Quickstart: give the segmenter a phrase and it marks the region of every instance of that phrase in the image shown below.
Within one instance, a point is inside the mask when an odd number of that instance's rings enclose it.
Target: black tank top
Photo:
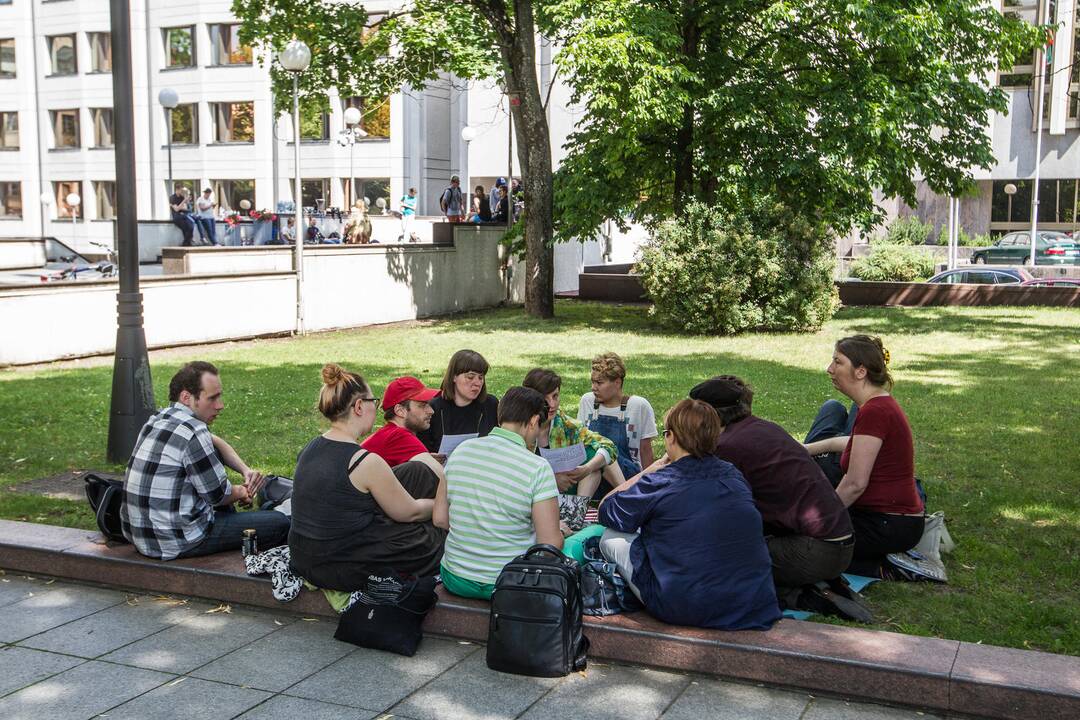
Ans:
[[[372,494],[359,491],[348,478],[350,460],[359,451],[363,453],[357,464],[369,455],[355,443],[330,440],[320,436],[312,440],[299,455],[294,478],[294,489],[292,497],[292,521],[291,532],[312,540],[326,541],[347,540],[370,525],[379,509]]]

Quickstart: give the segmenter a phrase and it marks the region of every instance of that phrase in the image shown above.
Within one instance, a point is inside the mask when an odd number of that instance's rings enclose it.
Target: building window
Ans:
[[[112,59],[111,36],[110,32],[91,32],[86,34],[89,42],[91,57],[91,70],[94,72],[111,72],[112,68]]]
[[[58,219],[74,217],[78,219],[81,215],[80,209],[86,200],[82,197],[80,181],[54,181],[54,193]],[[68,204],[67,198],[72,192],[80,196],[80,205],[76,207]]]
[[[15,39],[0,39],[0,78],[14,78],[16,75]]]
[[[113,147],[114,143],[113,138],[113,112],[111,108],[95,108],[90,110],[93,125],[94,141],[94,147],[103,148]]]
[[[78,70],[77,66],[76,37],[74,33],[65,35],[49,36],[45,39],[48,46],[53,76],[75,75]]]
[[[301,108],[301,118],[300,116],[301,138],[303,140],[324,141],[329,140],[330,135],[329,120],[329,114],[321,111],[317,109],[309,110]]]
[[[17,182],[0,182],[0,218],[14,219],[18,219],[22,217],[21,183]]]
[[[323,211],[328,207],[331,199],[330,190],[330,178],[319,178],[317,179],[303,179],[301,185],[301,201],[303,207],[318,207],[320,200]],[[295,179],[291,184],[295,189]]]
[[[239,38],[240,24],[216,24],[209,27],[212,49],[212,65],[244,65],[252,63],[252,51],[250,47],[241,43]]]
[[[194,67],[196,63],[196,54],[194,26],[163,28],[166,67],[170,68],[185,67]]]
[[[54,132],[54,148],[76,148],[81,147],[78,108],[68,110],[57,110],[51,111],[52,121]]]
[[[356,199],[365,199],[368,203],[369,212],[377,214],[397,208],[390,203],[390,183],[389,178],[355,178]],[[348,178],[343,181],[344,196],[348,205],[351,197]],[[378,202],[381,197],[384,201],[384,207],[379,209]]]
[[[20,148],[18,117],[18,113],[14,111],[9,112],[0,112],[0,149],[9,150]]]
[[[213,195],[217,198],[219,205],[225,212],[240,211],[241,201],[248,200],[251,204],[251,208],[255,209],[255,180],[211,180]]]
[[[93,184],[94,188],[96,205],[96,218],[100,220],[112,220],[115,218],[116,196],[115,181],[95,181]]]
[[[370,138],[386,139],[390,137],[390,104],[389,99],[375,101],[360,97],[351,97],[343,101],[344,108],[355,107],[361,110],[362,117],[360,126]]]
[[[185,186],[191,193],[191,199],[193,204],[194,199],[198,197],[198,191],[201,185],[200,179],[182,179],[174,178],[171,188],[167,180],[165,184],[166,188],[166,194],[170,196],[178,189]]]
[[[189,144],[194,145],[198,144],[198,103],[179,105],[171,111],[171,122],[172,134],[171,140],[173,144]],[[170,111],[166,109],[167,117]]]
[[[233,102],[231,103],[212,103],[211,107],[214,120],[214,141],[220,143],[249,143],[254,142],[254,102]]]
[[[1031,224],[1032,184],[1030,180],[1003,180],[992,183],[991,223]],[[1039,224],[1074,224],[1077,219],[1078,198],[1077,193],[1080,182],[1076,179],[1039,180]],[[1016,185],[1016,192],[1010,196],[1004,191],[1008,184]]]

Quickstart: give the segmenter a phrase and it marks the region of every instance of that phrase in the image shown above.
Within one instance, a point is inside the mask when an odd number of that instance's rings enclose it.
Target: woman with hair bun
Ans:
[[[331,362],[322,369],[323,384],[318,403],[319,411],[331,422],[328,430],[308,443],[298,458],[292,502],[292,528],[289,535],[292,571],[321,588],[350,592],[365,587],[368,575],[393,572],[422,576],[437,575],[447,528],[434,526],[431,517],[436,492],[445,490],[445,476],[438,462],[419,460],[403,463],[391,469],[382,458],[361,448],[358,440],[371,432],[380,404],[363,377]]]
[[[828,400],[820,409],[805,443],[806,450],[817,459],[836,486],[836,492],[849,511],[854,529],[855,544],[849,572],[872,577],[891,577],[884,556],[908,550],[918,543],[923,533],[925,508],[915,483],[913,436],[907,417],[890,393],[894,383],[888,369],[889,354],[878,337],[855,335],[838,340],[826,371],[835,388],[854,402],[850,413],[837,400]]]

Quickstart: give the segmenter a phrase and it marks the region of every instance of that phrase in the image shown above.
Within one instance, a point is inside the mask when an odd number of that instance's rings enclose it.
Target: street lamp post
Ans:
[[[170,88],[164,88],[159,92],[158,97],[159,103],[168,110],[167,131],[167,146],[169,189],[170,194],[174,192],[173,181],[173,176],[172,155],[171,151],[173,131],[173,112],[179,102],[178,92]]]
[[[304,334],[303,283],[303,247],[304,235],[301,185],[300,147],[301,135],[298,92],[298,82],[299,74],[307,69],[311,60],[311,52],[308,46],[298,39],[292,39],[280,53],[278,58],[282,67],[293,74],[293,100],[294,162],[295,182],[294,193],[295,215],[295,251],[294,260],[297,285],[296,291],[297,303],[297,334]]]
[[[75,192],[67,194],[65,200],[71,211],[72,223],[72,240],[73,250],[76,243],[78,210],[81,203],[81,198],[79,194]]]
[[[339,134],[339,143],[349,145],[349,188],[348,207],[352,208],[356,198],[353,158],[353,147],[359,139],[368,135],[359,125],[362,119],[362,112],[357,107],[349,107],[344,112],[344,121],[347,128]]]
[[[471,184],[469,160],[469,147],[472,141],[475,140],[479,133],[476,127],[467,125],[461,129],[461,139],[466,145],[465,170],[464,168],[466,210],[467,220],[471,209],[471,194],[472,188]]]
[[[119,291],[117,295],[118,319],[108,435],[107,459],[115,463],[125,463],[129,459],[142,426],[156,409],[143,325],[142,297],[139,291],[137,220],[137,189],[135,163],[134,98],[131,53],[130,0],[109,0],[113,60],[112,73],[115,143],[115,172],[117,197],[122,199],[117,208],[115,227],[119,270]]]

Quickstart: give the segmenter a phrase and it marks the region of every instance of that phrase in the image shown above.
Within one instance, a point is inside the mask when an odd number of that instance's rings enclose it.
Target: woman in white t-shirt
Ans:
[[[618,461],[624,477],[631,478],[653,463],[654,459],[651,440],[657,436],[654,410],[648,401],[640,396],[623,394],[623,387],[626,371],[625,364],[617,354],[608,352],[593,359],[591,379],[592,391],[581,397],[577,421],[614,442],[618,451]],[[601,485],[597,492],[597,498],[605,495],[611,488]]]

